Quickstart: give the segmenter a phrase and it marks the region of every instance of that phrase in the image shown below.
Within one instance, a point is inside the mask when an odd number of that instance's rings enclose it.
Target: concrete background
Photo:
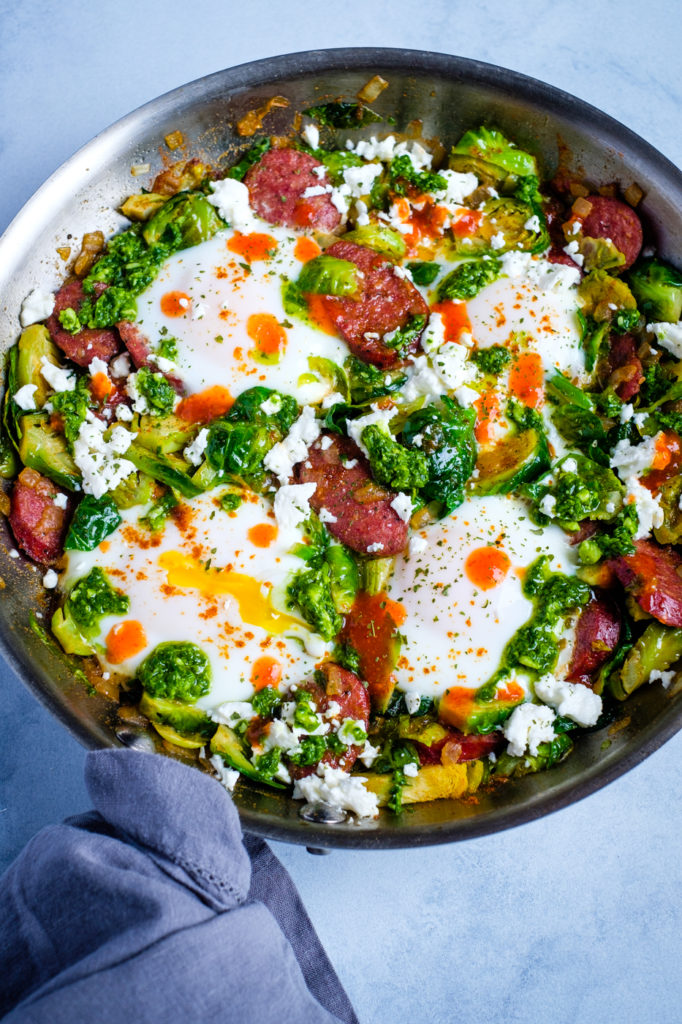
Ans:
[[[577,805],[517,830],[455,846],[379,854],[338,852],[314,859],[303,849],[274,844],[291,873],[364,1024],[398,1021],[525,1024],[545,1019],[557,1024],[671,1023],[680,1021],[681,862],[679,844],[682,815],[682,736],[678,736],[627,776]],[[166,1],[163,5],[128,0],[0,2],[0,231],[43,180],[77,148],[112,121],[155,96],[201,75],[249,60],[309,48],[370,45],[405,46],[449,52],[506,66],[562,87],[620,119],[679,164],[682,160],[679,3],[602,0],[592,4],[528,0],[523,5],[497,2],[347,0],[343,3],[262,0],[241,4]],[[89,805],[81,777],[84,750],[35,701],[7,667],[0,665],[0,869],[9,862],[37,829]]]

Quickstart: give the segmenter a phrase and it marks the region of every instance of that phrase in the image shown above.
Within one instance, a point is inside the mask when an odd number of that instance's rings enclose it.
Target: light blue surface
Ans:
[[[515,831],[450,847],[379,854],[337,852],[317,859],[298,848],[274,845],[292,874],[364,1024],[397,1021],[521,1024],[547,1020],[555,1024],[672,1024],[682,1019],[680,957],[682,871],[679,847],[682,818],[682,734],[628,775],[577,805]],[[406,46],[444,51],[497,63],[558,85],[616,116],[678,163],[682,163],[679,3],[673,2],[571,2],[479,3],[348,0],[343,3],[251,1],[240,5],[169,0],[162,4],[104,0],[30,0],[22,4],[0,0],[0,108],[2,112],[0,230],[50,172],[96,132],[141,103],[186,81],[227,66],[288,51],[347,45]],[[13,857],[37,828],[88,806],[81,776],[83,750],[32,698],[8,669],[3,669],[0,738],[0,866]]]

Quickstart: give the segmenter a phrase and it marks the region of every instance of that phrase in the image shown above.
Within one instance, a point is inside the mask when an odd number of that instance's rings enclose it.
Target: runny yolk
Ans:
[[[485,546],[476,549],[470,553],[465,562],[465,571],[468,578],[473,584],[483,590],[491,589],[501,583],[512,565],[506,553],[498,548]]]
[[[285,348],[287,338],[285,330],[273,314],[264,313],[250,315],[247,322],[247,333],[249,337],[256,344],[257,354],[267,356],[275,356]]]
[[[462,332],[471,332],[471,326],[467,311],[466,303],[452,300],[448,300],[435,304],[432,308],[434,313],[440,313],[444,326],[444,336],[446,342],[457,342]]]
[[[509,377],[509,390],[514,396],[526,405],[535,408],[542,402],[544,379],[544,372],[541,358],[539,354],[534,352],[523,352],[516,357],[512,364]]]
[[[147,638],[142,624],[135,620],[127,620],[113,626],[106,637],[107,659],[112,664],[119,664],[133,657],[147,646]]]
[[[234,401],[228,389],[220,385],[216,385],[188,396],[181,401],[176,410],[176,414],[182,419],[191,423],[207,423],[220,416],[224,415],[231,407]]]
[[[298,238],[294,248],[294,255],[297,260],[304,263],[318,256],[321,252],[321,248],[314,239],[308,236],[303,236]]]
[[[191,299],[186,293],[179,291],[172,291],[164,294],[161,298],[160,303],[161,310],[163,314],[169,317],[178,317],[187,314],[191,307]]]
[[[277,688],[282,678],[282,665],[275,659],[268,656],[263,656],[255,661],[252,667],[251,676],[251,681],[255,690],[257,691],[267,687]]]
[[[206,567],[205,563],[174,550],[160,554],[159,565],[167,574],[167,581],[170,586],[185,589],[196,589],[206,596],[229,595],[235,598],[239,607],[239,613],[243,623],[258,626],[272,634],[281,634],[301,624],[300,620],[276,610],[270,602],[271,585],[242,573]]]
[[[274,524],[265,522],[257,524],[250,528],[247,533],[247,537],[256,547],[265,548],[269,547],[277,537],[278,529]]]
[[[107,374],[99,372],[93,375],[90,384],[91,393],[96,401],[102,401],[106,399],[113,390],[114,386]]]
[[[241,256],[248,263],[269,260],[274,254],[277,248],[277,240],[272,236],[265,233],[255,232],[244,234],[238,232],[227,242],[227,249]]]

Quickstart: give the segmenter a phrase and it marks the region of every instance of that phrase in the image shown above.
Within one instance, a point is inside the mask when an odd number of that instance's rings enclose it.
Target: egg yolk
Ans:
[[[159,566],[166,571],[168,584],[174,587],[198,590],[206,596],[231,595],[237,602],[242,622],[260,627],[272,634],[281,634],[294,627],[301,626],[300,620],[276,611],[269,601],[271,585],[242,573],[206,567],[205,563],[176,551],[162,553],[159,559]]]
[[[501,583],[509,570],[511,563],[506,553],[498,548],[486,546],[476,549],[470,553],[465,562],[465,571],[468,578],[474,585],[484,590],[490,589]]]
[[[163,314],[169,317],[178,317],[187,313],[191,306],[191,299],[186,293],[179,291],[172,291],[163,295],[160,301],[161,310]]]
[[[274,254],[277,248],[277,240],[272,236],[265,233],[255,232],[243,235],[237,232],[227,243],[227,249],[241,256],[248,263],[269,260]]]
[[[534,352],[524,352],[517,356],[512,365],[509,377],[509,390],[517,398],[526,405],[536,409],[542,400],[544,378],[544,371],[541,356]]]

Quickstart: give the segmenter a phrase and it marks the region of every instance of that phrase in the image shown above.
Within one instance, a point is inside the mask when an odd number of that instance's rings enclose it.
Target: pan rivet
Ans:
[[[347,821],[347,814],[344,810],[321,803],[314,804],[306,804],[300,809],[299,814],[301,818],[312,823],[325,824],[337,824]]]

